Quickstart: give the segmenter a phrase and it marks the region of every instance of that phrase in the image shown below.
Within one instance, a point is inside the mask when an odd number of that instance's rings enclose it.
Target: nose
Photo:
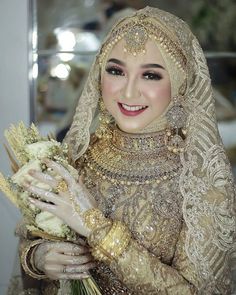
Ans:
[[[134,100],[140,97],[140,92],[138,88],[137,82],[135,78],[129,77],[126,82],[124,86],[123,92],[122,95],[123,98],[129,100],[133,99]]]

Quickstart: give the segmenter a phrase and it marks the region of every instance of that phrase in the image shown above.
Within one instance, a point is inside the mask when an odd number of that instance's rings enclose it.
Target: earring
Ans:
[[[169,127],[167,131],[167,141],[166,143],[169,151],[171,151],[175,153],[182,152],[184,149],[184,141],[186,133],[186,131],[184,128],[187,119],[187,115],[181,103],[181,100],[179,96],[177,96],[173,98],[174,103],[173,105],[167,113],[166,116]]]
[[[109,127],[109,125],[112,121],[112,117],[108,112],[105,107],[104,103],[102,99],[99,99],[99,109],[100,113],[99,120],[99,125],[95,133],[98,138],[107,138],[107,139],[111,137],[111,131]]]

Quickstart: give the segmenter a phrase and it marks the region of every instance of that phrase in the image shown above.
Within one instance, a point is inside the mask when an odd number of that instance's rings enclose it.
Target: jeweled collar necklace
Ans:
[[[172,178],[177,175],[180,167],[181,167],[179,155],[169,151],[166,145],[166,129],[158,132],[145,134],[129,134],[121,131],[115,127],[112,127],[110,131],[111,136],[97,140],[95,143],[90,146],[85,156],[85,163],[88,168],[98,176],[113,183],[118,183],[130,185],[133,184],[139,185],[143,184],[156,183]]]

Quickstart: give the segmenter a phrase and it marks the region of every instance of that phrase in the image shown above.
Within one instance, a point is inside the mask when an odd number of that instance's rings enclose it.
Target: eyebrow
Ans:
[[[147,64],[141,65],[141,68],[145,69],[148,68],[160,68],[165,70],[165,69],[162,65],[154,63],[149,63],[151,64]],[[113,58],[112,58],[108,60],[108,63],[111,62],[115,63],[122,66],[125,66],[125,63],[123,61]]]

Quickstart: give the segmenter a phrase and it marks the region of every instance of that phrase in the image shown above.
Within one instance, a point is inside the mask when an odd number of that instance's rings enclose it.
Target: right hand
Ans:
[[[44,242],[38,246],[34,253],[33,259],[36,268],[46,274],[49,279],[56,280],[64,279],[73,280],[82,279],[90,277],[89,272],[88,274],[89,269],[94,268],[96,264],[87,246],[80,245],[67,242]]]

